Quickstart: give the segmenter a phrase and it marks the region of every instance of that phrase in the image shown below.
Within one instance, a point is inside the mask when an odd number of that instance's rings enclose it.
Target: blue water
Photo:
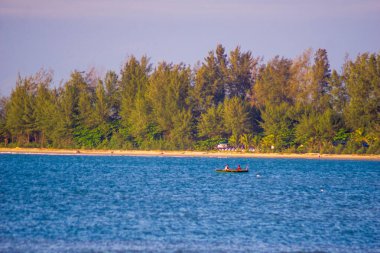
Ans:
[[[0,252],[380,252],[380,162],[366,161],[305,160],[297,159],[256,159],[200,158],[139,157],[95,156],[8,155],[2,154],[0,158]],[[216,173],[213,169],[223,167],[227,162],[231,167],[240,164],[244,167],[248,165],[251,172],[238,174]]]

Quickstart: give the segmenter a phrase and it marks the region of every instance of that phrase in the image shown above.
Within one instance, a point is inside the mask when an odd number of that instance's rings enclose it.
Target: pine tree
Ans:
[[[41,147],[46,147],[50,140],[57,123],[56,118],[57,120],[57,115],[58,111],[54,100],[54,96],[47,86],[48,85],[40,84],[38,88],[36,97],[35,102],[35,109],[36,127],[39,132],[40,138],[39,143]]]
[[[310,152],[323,152],[323,146],[332,145],[332,141],[335,134],[333,127],[333,119],[332,110],[328,109],[322,113],[322,114],[313,110],[311,110],[303,115],[299,123],[296,127],[296,140],[300,143],[308,147]]]
[[[307,49],[302,54],[292,61],[292,64],[290,70],[291,77],[290,82],[290,93],[289,95],[292,99],[297,107],[304,107],[308,106],[311,102],[310,88],[312,85],[312,69],[311,65],[312,55],[312,49]]]
[[[216,82],[214,82],[212,86],[213,90],[214,98],[214,104],[217,105],[220,103],[223,103],[226,94],[225,93],[225,86],[227,75],[228,75],[227,70],[228,61],[227,56],[225,53],[225,48],[220,44],[218,44],[215,51],[216,63],[217,68],[216,77]]]
[[[169,140],[172,147],[176,149],[185,150],[191,147],[192,143],[193,135],[193,120],[192,115],[190,110],[188,110],[184,109],[180,111],[178,115],[177,114],[174,121],[173,119],[173,128],[170,132]]]
[[[235,97],[235,96],[245,100],[253,84],[253,68],[258,64],[258,59],[253,59],[250,51],[242,53],[240,47],[236,47],[235,50],[231,51],[229,58],[229,67],[227,71],[227,81],[225,89],[227,94],[229,98]]]
[[[0,100],[0,140],[1,144],[3,141],[5,146],[8,144],[10,135],[8,130],[6,127],[6,122],[7,116],[6,118],[7,112],[7,106],[9,101],[8,100],[6,97],[1,97]]]
[[[12,91],[9,102],[7,111],[6,120],[6,127],[9,131],[12,136],[12,142],[16,142],[22,145],[25,140],[24,136],[25,132],[24,112],[25,108],[25,102],[23,102],[27,100],[27,91],[25,85],[23,85],[23,80],[19,79],[17,85],[16,83],[16,88]]]
[[[146,134],[150,124],[149,115],[149,108],[146,102],[146,94],[151,66],[147,57],[142,57],[139,62],[135,57],[132,56],[125,65],[121,75],[120,85],[121,95],[121,106],[120,110],[121,122],[127,134],[126,138],[133,137],[138,145],[146,138]]]
[[[330,80],[331,93],[330,102],[331,106],[333,110],[334,111],[339,114],[342,114],[348,100],[348,96],[347,92],[346,87],[343,82],[342,77],[338,74],[336,70],[333,70]]]
[[[327,51],[324,49],[318,49],[316,53],[315,52],[314,64],[312,67],[312,80],[310,94],[311,98],[311,102],[315,111],[322,113],[327,109],[329,105],[328,101],[330,100],[328,96],[331,89],[330,84],[331,71],[327,55]]]
[[[59,90],[58,94],[58,98],[57,105],[59,109],[58,114],[57,128],[54,131],[53,137],[54,141],[54,145],[59,146],[71,146],[75,145],[74,140],[74,133],[77,128],[83,128],[85,123],[87,120],[86,116],[91,110],[85,105],[87,102],[87,95],[83,95],[83,94],[87,92],[87,86],[81,72],[75,71],[71,75],[71,77],[69,81],[65,83],[64,87]],[[82,104],[80,106],[80,98],[82,95],[81,101]]]
[[[94,118],[94,126],[98,126],[102,124],[106,124],[109,119],[110,112],[109,105],[107,102],[106,93],[103,84],[102,80],[98,80],[98,84],[96,88],[95,95]]]
[[[260,108],[264,108],[266,104],[267,105],[279,105],[283,103],[293,104],[294,100],[291,83],[291,69],[292,61],[288,59],[277,57],[268,62],[266,66],[262,66],[259,72],[257,80],[253,87],[252,96],[253,104]]]
[[[104,79],[105,89],[105,95],[107,103],[107,107],[109,108],[109,117],[111,121],[115,121],[119,119],[120,117],[119,113],[120,113],[121,96],[120,91],[118,80],[118,77],[116,73],[112,71],[108,71]]]
[[[228,134],[234,140],[233,144],[238,146],[241,135],[245,134],[250,132],[249,115],[249,107],[245,101],[237,97],[232,97],[234,98],[224,100],[224,113],[223,117],[224,121],[224,125]]]
[[[210,138],[222,138],[225,134],[223,116],[223,104],[220,104],[216,107],[210,107],[206,112],[201,115],[198,125],[198,136],[201,138],[209,139]]]
[[[121,92],[121,108],[120,115],[124,126],[130,126],[132,122],[131,123],[130,117],[131,113],[135,108],[135,102],[137,95],[142,96],[145,92],[148,81],[148,75],[151,69],[149,62],[147,57],[142,57],[139,62],[133,55],[127,62],[124,67],[121,74],[121,79],[119,84]]]
[[[26,136],[25,140],[27,145],[30,141],[32,136],[36,130],[36,123],[34,111],[35,109],[35,98],[33,94],[27,93],[26,92],[26,96],[24,98],[24,111],[22,117],[24,131]],[[30,80],[26,80],[27,83]]]
[[[262,121],[260,125],[264,130],[266,136],[273,135],[273,144],[277,150],[282,150],[291,147],[294,143],[295,136],[295,132],[294,128],[296,123],[294,119],[294,108],[284,102],[279,105],[273,104],[267,104],[261,112]]]
[[[350,61],[345,64],[344,75],[344,81],[347,87],[347,91],[349,98],[349,100],[345,109],[345,118],[348,125],[352,130],[361,129],[366,133],[374,132],[379,136],[380,128],[380,55],[364,53],[358,56],[354,62]]]
[[[189,113],[188,111],[192,109],[190,103],[189,98],[191,74],[190,69],[182,64],[178,65],[174,65],[163,62],[159,64],[159,65],[150,78],[150,80],[147,92],[147,98],[152,110],[152,120],[153,124],[157,125],[159,131],[163,133],[164,137],[168,142],[171,147],[175,146],[174,140],[176,140],[179,133],[176,129],[176,127],[183,128],[182,123],[179,122],[189,122]],[[185,137],[190,133],[182,133]],[[192,126],[187,126],[186,128],[192,128]],[[182,114],[182,117],[177,117]]]
[[[226,56],[224,53],[224,49],[222,45],[218,45],[216,51],[217,53],[210,51],[204,62],[200,68],[196,71],[195,76],[195,84],[193,92],[193,96],[195,100],[196,109],[196,113],[203,113],[211,107],[216,106],[224,100],[225,96],[225,84],[227,76],[227,70],[226,66],[227,60]]]
[[[307,50],[299,57],[293,60],[277,56],[264,65],[259,66],[260,60],[253,58],[251,52],[242,52],[238,46],[227,56],[223,45],[217,45],[215,51],[210,51],[201,65],[192,70],[184,64],[159,63],[153,72],[147,56],[137,60],[133,55],[122,68],[120,78],[112,71],[107,72],[104,79],[100,80],[94,68],[87,72],[74,71],[65,85],[51,89],[52,72],[41,70],[29,77],[19,78],[10,96],[0,100],[0,142],[29,146],[77,148],[152,148],[179,149],[198,148],[204,150],[213,148],[221,138],[228,138],[231,144],[249,146],[254,142],[255,147],[282,150],[294,147],[316,152],[332,152],[336,147],[331,146],[339,144],[339,152],[379,153],[380,146],[380,54],[361,53],[355,60],[346,60],[342,74],[330,69],[326,50],[320,49],[313,55],[311,50]]]

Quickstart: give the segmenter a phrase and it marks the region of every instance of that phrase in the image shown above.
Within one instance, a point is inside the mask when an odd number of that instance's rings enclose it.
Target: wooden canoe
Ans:
[[[216,172],[229,173],[242,173],[247,172],[250,170],[246,169],[239,170],[233,169],[226,170],[222,169],[219,169],[215,170]]]

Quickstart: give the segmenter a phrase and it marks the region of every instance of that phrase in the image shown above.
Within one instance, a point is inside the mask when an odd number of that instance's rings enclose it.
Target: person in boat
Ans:
[[[242,169],[240,165],[240,163],[237,168],[237,171],[241,171]]]
[[[227,163],[224,169],[226,171],[230,170],[230,169]]]

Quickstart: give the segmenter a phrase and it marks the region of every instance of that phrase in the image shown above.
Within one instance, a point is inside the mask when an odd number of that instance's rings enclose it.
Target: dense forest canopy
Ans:
[[[138,58],[131,56],[124,65],[119,74],[110,70],[101,78],[93,71],[85,72],[73,71],[68,81],[59,87],[52,87],[53,76],[51,72],[42,70],[31,76],[19,77],[11,95],[0,99],[0,140],[2,146],[117,149],[151,149],[212,150],[220,141],[227,141],[231,147],[246,149],[253,148],[262,152],[310,152],[333,153],[380,153],[380,54],[362,53],[353,60],[347,59],[340,73],[330,68],[326,50],[320,49],[315,52],[308,50],[294,60],[277,56],[265,63],[258,57],[254,58],[250,51],[243,52],[239,46],[227,54],[223,45],[218,45],[214,51],[210,51],[203,62],[192,68],[183,63],[177,64],[162,62],[153,67],[147,57]]]

